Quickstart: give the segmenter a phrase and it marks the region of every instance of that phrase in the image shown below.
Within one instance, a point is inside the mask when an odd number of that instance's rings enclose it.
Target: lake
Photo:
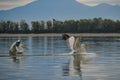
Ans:
[[[87,55],[73,56],[51,56],[43,56],[46,54],[63,54],[68,53],[71,51],[70,50],[67,46],[66,42],[59,36],[60,37],[49,37],[43,36],[45,37],[0,37],[0,80],[119,80],[120,78],[120,37],[83,37],[80,42],[88,45],[91,47],[86,49],[88,53],[94,53],[97,55],[85,54]],[[7,56],[3,56],[6,55],[8,55],[8,51],[11,44],[18,39],[20,39],[28,48],[29,49],[24,52],[23,56],[19,56],[18,58],[19,60],[18,61],[14,61],[11,57]],[[31,55],[32,56],[27,56],[27,55]]]

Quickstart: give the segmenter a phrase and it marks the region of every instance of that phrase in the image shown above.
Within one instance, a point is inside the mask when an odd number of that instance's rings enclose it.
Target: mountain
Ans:
[[[39,0],[35,1],[24,6],[18,7],[13,9],[7,10],[1,10],[0,13],[0,20],[9,20],[18,21],[23,19],[28,21],[37,20],[49,20],[54,18],[60,20],[72,19],[91,18],[98,17],[114,19],[116,20],[117,18],[119,21],[120,17],[120,6],[114,6],[106,4],[101,4],[97,6],[92,7],[88,6],[85,5],[77,2],[78,1],[72,0]]]

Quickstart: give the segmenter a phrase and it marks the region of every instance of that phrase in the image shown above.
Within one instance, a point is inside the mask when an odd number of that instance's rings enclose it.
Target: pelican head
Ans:
[[[22,41],[18,40],[16,42],[16,46],[19,46],[21,42]]]
[[[28,49],[24,44],[20,44],[20,48],[24,49]]]
[[[89,48],[89,45],[83,44],[81,44],[80,47],[80,53],[86,53],[86,48]]]
[[[28,49],[24,44],[20,44],[17,50],[17,54],[21,54],[27,49]]]
[[[17,52],[18,54],[22,54],[26,49],[28,49],[23,43],[22,44],[20,40],[17,40],[16,42]]]
[[[85,44],[81,44],[81,48],[90,48],[90,46]]]

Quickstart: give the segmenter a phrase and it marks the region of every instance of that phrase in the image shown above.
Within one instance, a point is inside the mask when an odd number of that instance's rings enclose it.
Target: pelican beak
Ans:
[[[89,45],[85,45],[84,48],[90,48],[90,46]]]
[[[25,45],[21,45],[22,48],[24,49],[28,49]]]

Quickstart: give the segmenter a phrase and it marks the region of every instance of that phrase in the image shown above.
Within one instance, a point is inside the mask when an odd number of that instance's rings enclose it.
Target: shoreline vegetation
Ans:
[[[63,33],[42,33],[40,34],[0,34],[0,37],[36,37],[49,36],[47,37],[56,36],[62,36]],[[89,37],[120,37],[120,33],[65,33],[70,35],[73,36]]]
[[[73,20],[75,19],[71,20],[68,20],[62,21],[54,19],[53,20],[43,21],[44,20],[38,21],[33,21],[29,22],[29,23],[24,20],[18,21],[20,22],[8,21],[0,21],[0,34],[28,34],[44,34],[51,33],[49,34],[56,33],[120,33],[120,20],[103,19],[101,17],[99,18],[87,19]]]

